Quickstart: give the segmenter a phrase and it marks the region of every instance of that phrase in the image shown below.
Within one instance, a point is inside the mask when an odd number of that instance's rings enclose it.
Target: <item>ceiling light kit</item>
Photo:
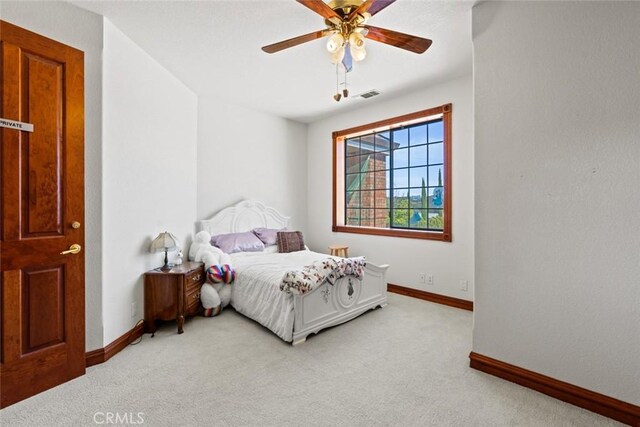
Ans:
[[[307,34],[262,47],[263,52],[273,53],[310,41],[330,35],[326,46],[329,53],[331,62],[336,65],[336,86],[337,92],[333,97],[337,102],[343,97],[348,97],[347,80],[347,74],[353,70],[353,63],[366,59],[365,39],[376,41],[420,54],[426,51],[431,46],[431,40],[386,29],[367,25],[367,21],[374,15],[396,1],[394,0],[333,0],[328,4],[321,0],[295,0],[325,18],[326,29]],[[341,68],[344,72],[343,89],[340,93],[339,72]]]

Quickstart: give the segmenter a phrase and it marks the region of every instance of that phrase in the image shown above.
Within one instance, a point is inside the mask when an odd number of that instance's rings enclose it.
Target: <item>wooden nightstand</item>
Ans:
[[[200,300],[200,289],[205,280],[204,264],[200,262],[185,262],[168,270],[155,269],[145,273],[144,284],[144,294],[145,332],[156,333],[156,320],[176,320],[179,334],[183,333],[183,328],[185,316],[192,316],[198,314],[202,308]]]

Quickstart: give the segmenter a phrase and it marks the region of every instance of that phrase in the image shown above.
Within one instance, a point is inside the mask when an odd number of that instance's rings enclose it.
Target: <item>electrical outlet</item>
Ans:
[[[468,291],[468,280],[460,280],[460,289],[463,291]]]
[[[429,274],[427,277],[427,284],[429,285],[433,285],[434,283],[434,279],[433,275]]]
[[[136,304],[137,303],[133,302],[131,304],[131,317],[135,317],[136,313]]]
[[[426,275],[425,273],[421,273],[419,276],[419,282],[424,284],[426,280]]]

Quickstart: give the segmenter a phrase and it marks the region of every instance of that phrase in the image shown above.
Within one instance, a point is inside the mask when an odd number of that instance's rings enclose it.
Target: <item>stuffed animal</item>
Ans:
[[[200,295],[201,301],[204,308],[203,316],[208,317],[212,317],[218,315],[222,310],[222,305],[220,297],[218,293],[210,283],[204,283],[201,288]]]
[[[231,266],[231,257],[218,248],[210,245],[211,235],[205,231],[201,231],[195,235],[194,240],[189,250],[189,259],[193,261],[199,261],[204,263],[205,270],[207,274],[207,282],[201,287],[201,299],[204,309],[204,316],[211,317],[218,314],[229,304],[231,296],[231,288],[230,284],[235,277],[235,272]]]
[[[211,245],[210,241],[211,237],[210,233],[204,231],[200,231],[194,236],[194,240],[191,245],[189,251],[189,260],[194,261],[202,261],[202,257],[205,253],[212,252],[219,256],[224,255],[224,252],[218,248]]]
[[[225,307],[229,304],[231,297],[231,287],[230,283],[235,279],[235,271],[232,270],[230,263],[230,258],[228,254],[224,254],[218,258],[214,253],[209,252],[202,255],[202,261],[204,265],[207,278],[207,283],[211,284],[212,286],[219,295],[223,307]],[[233,271],[233,274],[227,274],[223,272],[229,270]],[[217,272],[223,270],[222,277]],[[225,264],[220,264],[226,262]]]

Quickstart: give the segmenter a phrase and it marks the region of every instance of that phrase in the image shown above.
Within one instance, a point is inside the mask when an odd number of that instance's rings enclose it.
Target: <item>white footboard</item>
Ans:
[[[350,275],[341,279],[333,286],[326,282],[308,294],[302,295],[294,295],[294,309],[295,313],[293,335],[293,345],[304,342],[309,334],[316,333],[322,329],[340,324],[350,320],[369,310],[379,306],[384,307],[387,303],[386,291],[387,287],[386,276],[387,265],[378,266],[367,263],[362,281]]]

